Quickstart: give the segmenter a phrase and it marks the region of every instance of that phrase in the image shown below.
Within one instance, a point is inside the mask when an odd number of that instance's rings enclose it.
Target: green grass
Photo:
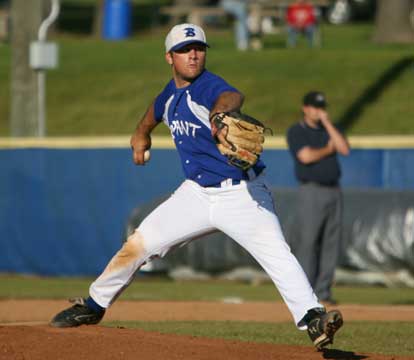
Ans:
[[[298,331],[292,323],[276,323],[215,321],[187,322],[168,321],[168,322],[112,322],[104,324],[111,326],[123,326],[129,328],[139,328],[143,330],[194,336],[264,343],[311,346],[306,332]],[[349,322],[338,332],[333,348],[344,352],[342,358],[350,358],[350,354],[346,357],[347,353],[354,352],[356,357],[359,353],[374,353],[388,355],[414,355],[414,343],[411,338],[414,331],[414,323],[410,322],[373,322],[366,321],[362,322]]]
[[[282,301],[272,282],[259,285],[252,285],[244,283],[221,281],[189,282],[176,282],[165,279],[141,279],[137,278],[122,295],[121,299],[127,300],[156,301],[162,300],[183,301],[219,301],[227,297],[237,297],[247,301]],[[2,275],[0,279],[0,298],[45,298],[64,299],[72,297],[86,295],[93,278],[48,278],[13,276]],[[334,297],[342,303],[374,304],[383,305],[392,304],[396,305],[403,304],[414,304],[414,289],[409,288],[393,289],[377,287],[338,287],[333,288]]]
[[[362,24],[349,26],[323,26],[323,47],[319,49],[307,49],[303,41],[297,49],[285,49],[284,44],[284,35],[269,35],[265,37],[265,47],[263,51],[235,52],[231,30],[209,30],[208,37],[211,47],[209,51],[207,67],[222,76],[246,94],[245,111],[263,120],[274,129],[276,135],[283,135],[289,125],[298,120],[300,113],[300,103],[304,92],[313,89],[321,89],[327,93],[333,119],[348,119],[350,134],[414,134],[414,127],[411,120],[414,114],[414,103],[409,95],[414,93],[414,68],[413,63],[414,45],[380,45],[370,42],[373,25]],[[60,35],[55,38],[60,48],[60,64],[58,69],[47,72],[48,135],[97,135],[130,134],[149,103],[159,92],[170,76],[170,71],[163,57],[163,43],[166,29],[138,32],[128,41],[108,42],[85,36]],[[0,136],[7,136],[9,132],[10,91],[7,85],[10,81],[10,46],[3,43],[0,47]],[[158,134],[167,134],[166,126],[159,126]]]

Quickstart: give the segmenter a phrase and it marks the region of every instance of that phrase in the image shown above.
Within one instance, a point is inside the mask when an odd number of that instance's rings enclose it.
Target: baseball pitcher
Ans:
[[[151,146],[151,133],[161,122],[168,126],[180,157],[186,179],[170,197],[146,217],[109,263],[104,271],[90,286],[89,297],[76,299],[73,306],[57,314],[51,321],[51,325],[57,327],[71,327],[83,324],[96,324],[102,319],[106,310],[128,285],[139,268],[154,257],[164,257],[171,248],[216,230],[222,231],[247,250],[267,272],[281,294],[291,313],[296,326],[300,329],[307,329],[312,342],[319,349],[332,342],[335,332],[342,326],[343,320],[339,311],[327,312],[318,300],[301,267],[285,241],[275,210],[270,189],[265,178],[265,165],[260,158],[265,138],[265,126],[259,121],[241,112],[244,96],[220,77],[205,69],[206,55],[209,46],[203,29],[193,24],[181,24],[173,27],[166,37],[165,59],[172,72],[172,78],[150,105],[131,138],[133,161],[138,165],[144,164]]]

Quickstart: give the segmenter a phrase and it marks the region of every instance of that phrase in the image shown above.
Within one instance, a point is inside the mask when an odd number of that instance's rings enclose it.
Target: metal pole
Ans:
[[[37,70],[38,88],[38,137],[44,137],[46,134],[46,94],[46,71],[42,69]],[[38,31],[38,40],[43,42],[47,40],[46,39],[47,31],[49,27],[56,19],[59,14],[60,8],[60,4],[59,0],[51,0],[52,4],[51,11],[49,15],[41,24]]]
[[[45,41],[48,28],[56,19],[59,14],[60,9],[60,5],[59,0],[51,0],[52,2],[52,6],[51,11],[49,15],[42,23],[39,28],[38,33],[38,40],[41,41]]]
[[[37,70],[38,88],[38,129],[37,136],[42,137],[46,136],[46,94],[45,90],[46,80],[46,70]]]

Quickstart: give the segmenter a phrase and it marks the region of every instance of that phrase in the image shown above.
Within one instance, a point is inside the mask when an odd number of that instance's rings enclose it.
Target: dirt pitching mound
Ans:
[[[206,360],[222,359],[233,360],[273,359],[278,360],[294,359],[298,360],[329,359],[374,359],[378,360],[403,359],[403,357],[357,354],[331,349],[321,352],[316,351],[313,347],[264,344],[201,338],[168,334],[162,334],[135,329],[109,328],[98,326],[83,326],[78,328],[58,329],[45,325],[41,326],[0,326],[0,360],[21,360],[25,359],[36,360],[62,359],[67,360],[99,360],[130,359],[173,360],[177,359]]]
[[[379,355],[355,353],[332,349],[319,353],[311,346],[295,346],[254,343],[157,333],[134,329],[112,328],[101,326],[86,326],[68,329],[56,329],[46,325],[55,314],[70,305],[64,300],[0,300],[0,360],[119,360],[139,359],[144,360],[197,360],[201,359],[216,360],[266,360],[279,359],[288,360],[339,359],[354,360],[358,359],[392,360],[413,359],[413,357],[383,356]],[[118,301],[105,316],[105,321],[139,320],[144,321],[186,321],[190,320],[255,321],[273,322],[292,321],[291,316],[284,304],[264,302],[229,304],[214,302],[144,302]],[[343,305],[339,307],[347,321],[362,320],[414,321],[414,306],[394,306],[390,307],[376,306]]]

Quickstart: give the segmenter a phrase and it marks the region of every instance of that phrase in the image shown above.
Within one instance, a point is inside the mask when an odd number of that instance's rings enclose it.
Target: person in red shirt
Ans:
[[[308,41],[310,47],[315,46],[315,36],[317,28],[317,9],[309,2],[305,0],[298,0],[288,6],[286,13],[286,19],[288,35],[287,42],[288,47],[295,47],[297,40],[297,35],[300,33],[305,35]]]

